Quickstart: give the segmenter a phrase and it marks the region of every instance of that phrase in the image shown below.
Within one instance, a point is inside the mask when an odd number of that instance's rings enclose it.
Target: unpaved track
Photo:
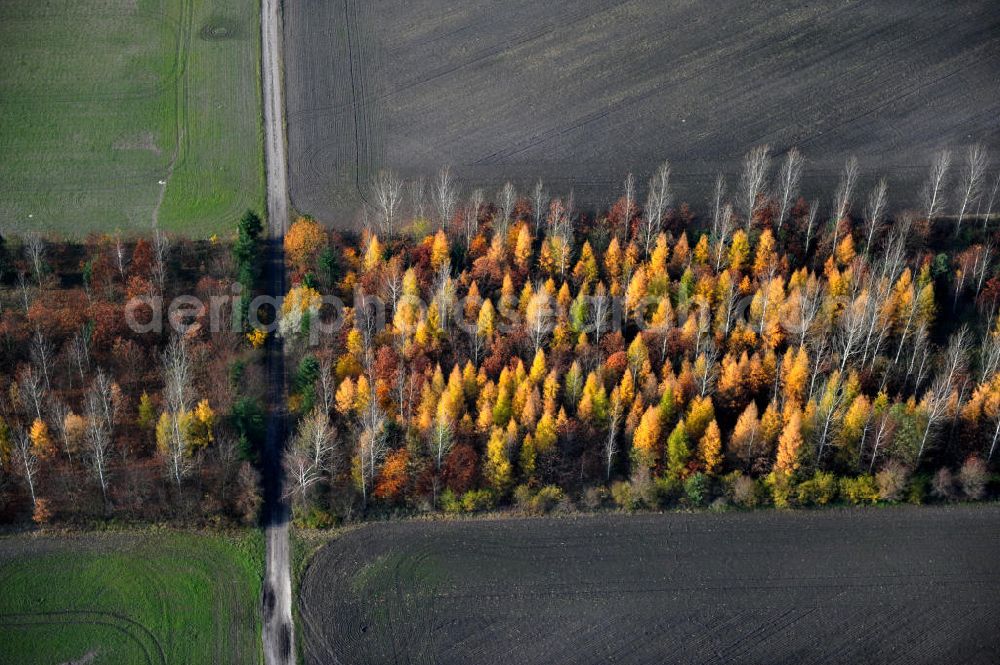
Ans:
[[[280,340],[272,335],[269,341],[267,354],[269,387],[268,391],[269,411],[263,464],[264,482],[266,554],[266,569],[263,593],[263,643],[265,662],[269,665],[283,665],[295,662],[291,594],[288,522],[289,516],[288,508],[282,497],[282,457],[285,429],[285,377],[283,348]],[[268,219],[270,233],[267,270],[269,294],[277,297],[285,293],[283,239],[288,223],[287,160],[284,135],[284,100],[282,86],[282,37],[280,0],[262,0],[262,64]]]

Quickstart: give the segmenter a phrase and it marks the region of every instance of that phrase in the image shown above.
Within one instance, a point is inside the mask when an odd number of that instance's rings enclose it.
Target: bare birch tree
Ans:
[[[992,418],[995,422],[995,426],[987,458],[987,463],[991,462],[996,449],[998,440],[1000,440],[1000,408],[992,416]]]
[[[383,296],[388,302],[390,306],[390,315],[395,316],[396,310],[403,291],[403,264],[401,258],[394,257],[387,262],[381,278],[381,288]]]
[[[921,321],[916,328],[913,335],[912,349],[906,375],[907,380],[912,374],[914,388],[914,392],[918,392],[930,370],[931,365],[929,361],[929,327],[927,321]]]
[[[34,444],[28,431],[18,428],[15,435],[14,450],[19,471],[28,487],[33,508],[37,505],[36,488],[37,477],[40,469],[40,460],[35,451]]]
[[[948,402],[955,389],[958,376],[965,370],[969,347],[969,334],[967,328],[963,327],[951,336],[948,347],[945,353],[942,368],[934,383],[925,395],[923,402],[927,422],[925,428],[915,462],[919,463],[933,430],[943,421],[947,414]]]
[[[419,176],[408,183],[407,188],[410,201],[410,212],[412,218],[419,219],[425,219],[425,190],[426,188],[424,176]]]
[[[823,291],[821,283],[814,275],[810,275],[805,282],[798,289],[795,311],[792,314],[791,321],[787,322],[792,324],[790,332],[798,333],[798,347],[805,345],[807,337],[815,322],[821,308]]]
[[[990,377],[1000,370],[1000,336],[992,334],[992,331],[987,330],[984,334],[983,338],[980,344],[980,371],[979,378],[981,382],[985,382]]]
[[[323,409],[325,413],[330,414],[333,408],[335,399],[336,381],[333,362],[329,356],[324,356],[320,363],[319,375],[318,380],[321,389],[320,394]]]
[[[987,201],[986,211],[983,217],[983,229],[986,230],[990,219],[992,215],[997,193],[1000,188],[1000,173],[998,173],[994,181],[994,183]]]
[[[635,177],[630,171],[625,178],[623,198],[624,205],[622,229],[623,236],[622,240],[626,240],[629,236],[632,213],[632,208],[635,203]]]
[[[50,377],[55,356],[55,351],[51,343],[41,330],[36,328],[34,335],[32,337],[30,347],[30,355],[33,363],[42,375],[46,391],[51,391],[51,379]]]
[[[66,419],[72,412],[69,406],[64,402],[58,399],[51,399],[49,403],[48,411],[53,425],[64,453],[69,460],[73,461],[73,449],[66,426]]]
[[[957,193],[960,204],[956,224],[956,235],[958,234],[965,216],[973,204],[977,202],[982,194],[983,180],[987,162],[987,154],[985,148],[978,143],[968,148],[962,170]]]
[[[86,375],[90,370],[90,360],[89,347],[85,335],[81,332],[77,332],[69,343],[70,345],[70,356],[80,375],[81,385],[85,382]]]
[[[842,374],[847,366],[849,359],[859,352],[863,340],[872,300],[868,289],[864,288],[858,296],[845,309],[841,316],[837,338],[837,343],[841,356],[839,370]]]
[[[127,264],[126,250],[124,241],[120,232],[115,233],[115,245],[114,249],[116,265],[119,271],[119,276],[124,284],[125,279],[125,272]]]
[[[871,459],[869,466],[868,472],[872,473],[880,451],[889,440],[893,423],[891,415],[887,407],[882,413],[877,413],[872,437],[873,441]],[[861,442],[862,447],[864,443],[864,436]],[[859,462],[861,457],[859,453]]]
[[[947,174],[951,160],[951,154],[949,150],[943,149],[936,154],[932,162],[928,178],[923,191],[923,195],[927,220],[932,221],[939,214],[945,203],[944,188]]]
[[[729,236],[732,230],[734,216],[731,204],[726,203],[723,208],[716,226],[717,235],[715,240],[716,244],[716,256],[715,267],[717,273],[720,270],[726,247],[729,241]]]
[[[765,193],[767,176],[770,166],[769,145],[762,145],[754,148],[745,156],[743,170],[740,183],[740,195],[742,206],[746,216],[746,230],[749,231],[753,219],[759,207],[761,195]]]
[[[26,315],[29,311],[34,298],[34,287],[29,286],[26,274],[22,271],[19,271],[17,275],[19,290],[21,297],[21,304]]]
[[[534,219],[535,235],[537,237],[540,230],[541,224],[548,202],[548,195],[544,188],[543,182],[540,178],[535,185],[532,198]]]
[[[152,272],[160,293],[164,293],[167,274],[167,264],[170,248],[170,239],[158,229],[154,230],[153,247],[153,251],[154,259],[152,267]]]
[[[817,464],[821,463],[827,443],[833,436],[840,419],[839,411],[845,397],[843,383],[841,379],[842,375],[841,371],[835,371],[828,378],[821,392],[821,396],[818,401],[816,417],[819,425],[816,429],[816,445],[817,453],[816,460]]]
[[[434,278],[433,287],[433,297],[438,306],[439,324],[443,333],[448,336],[452,316],[454,312],[454,307],[457,297],[454,282],[451,277],[451,269],[450,262],[446,260],[439,268]]]
[[[288,482],[285,497],[291,497],[300,505],[305,506],[308,501],[308,495],[310,488],[322,479],[321,471],[312,465],[309,451],[293,446],[283,457],[282,464]]]
[[[539,350],[552,329],[552,320],[553,314],[549,294],[540,283],[532,296],[526,308],[525,328],[529,338],[533,342],[535,351]]]
[[[871,246],[874,238],[883,226],[887,203],[887,181],[882,177],[869,194],[864,212],[866,236],[866,242],[864,251],[865,255],[870,256]]]
[[[851,211],[853,192],[859,172],[858,160],[852,155],[847,160],[838,185],[834,200],[834,216],[832,220],[833,228],[833,240],[831,251],[835,251],[839,238],[839,228],[840,222],[846,219]]]
[[[594,346],[600,349],[600,340],[602,332],[608,329],[612,300],[608,295],[607,290],[603,283],[598,283],[594,295],[589,298],[589,326],[592,330],[594,335]]]
[[[974,276],[976,280],[976,296],[978,297],[982,289],[985,278],[990,273],[990,269],[992,265],[993,254],[994,248],[991,242],[987,242],[987,244],[979,246],[976,256],[976,260],[974,266]]]
[[[438,474],[441,472],[445,459],[452,448],[454,440],[453,433],[453,429],[450,423],[439,417],[436,421],[431,434],[431,445],[435,468]]]
[[[31,367],[27,367],[20,374],[18,380],[18,393],[28,417],[42,420],[43,407],[46,397],[46,392],[43,380]]]
[[[444,167],[440,171],[432,192],[434,204],[438,215],[439,225],[440,228],[446,228],[450,223],[453,218],[458,198],[458,193],[452,179],[449,167]]]
[[[465,237],[465,244],[466,248],[470,247],[472,242],[479,230],[479,211],[484,202],[484,194],[482,189],[477,188],[473,190],[464,211],[463,218]]]
[[[370,406],[364,410],[362,420],[362,428],[358,438],[358,456],[363,503],[367,505],[369,489],[373,484],[381,464],[388,452],[388,444],[386,434],[384,430],[384,417],[374,400],[370,400]]]
[[[193,402],[192,375],[191,363],[185,341],[179,336],[174,336],[169,343],[162,355],[164,386],[164,397],[169,425],[169,430],[159,443],[169,471],[179,490],[183,480],[191,471],[192,465],[189,453],[190,446],[189,435],[184,422]]]
[[[298,495],[304,505],[307,499],[309,488],[321,480],[333,450],[334,431],[331,425],[327,411],[320,405],[316,405],[301,421],[292,440],[290,454],[286,456],[286,469],[293,482],[289,491]]]
[[[24,248],[33,271],[38,285],[41,285],[44,268],[44,259],[46,248],[46,243],[40,233],[33,231],[26,234],[24,241]]]
[[[940,376],[927,391],[921,403],[923,407],[926,422],[915,461],[918,465],[928,443],[946,416],[949,397],[954,388]]]
[[[814,391],[816,381],[832,347],[831,334],[824,334],[827,332],[817,328],[817,334],[814,334],[809,337],[809,343],[810,354],[812,361],[810,369],[810,379],[809,384],[808,397],[812,398]]]
[[[720,224],[726,190],[726,181],[723,173],[718,173],[715,181],[715,185],[713,191],[713,212],[711,234],[712,241],[718,241]]]
[[[107,467],[112,445],[112,432],[108,430],[103,398],[96,380],[85,400],[86,438],[86,457],[101,489],[105,504],[108,500],[107,490],[108,486]]]
[[[819,204],[818,199],[813,199],[810,205],[809,215],[807,221],[806,236],[804,246],[804,253],[808,254],[810,244],[815,226],[815,221],[817,217]]]
[[[797,198],[804,164],[804,159],[798,149],[794,147],[787,152],[778,177],[779,214],[776,220],[777,231],[780,230],[786,216],[790,211],[795,199]]]
[[[395,236],[398,212],[403,196],[403,182],[393,171],[380,171],[374,183],[373,192],[374,205],[380,232],[386,239]]]
[[[612,394],[608,410],[608,430],[605,438],[603,451],[604,455],[606,470],[606,481],[610,480],[611,472],[617,455],[619,451],[618,435],[624,414],[624,405],[616,387]]]
[[[119,420],[120,400],[118,399],[119,391],[110,376],[102,368],[98,370],[90,389],[88,399],[93,398],[94,404],[97,408],[96,412],[102,419],[109,436],[113,436],[116,424]]]
[[[641,239],[643,244],[644,256],[648,257],[655,242],[661,230],[663,217],[672,202],[672,193],[670,189],[670,183],[671,167],[669,161],[664,161],[658,168],[656,172],[650,179],[645,214],[641,229]]]
[[[719,372],[718,363],[719,353],[717,347],[710,339],[704,346],[703,354],[704,358],[704,364],[696,362],[695,367],[695,379],[697,388],[700,396],[705,397],[713,391]]]
[[[498,212],[495,226],[497,234],[502,238],[506,238],[508,233],[509,226],[515,207],[517,199],[516,190],[510,181],[507,181],[498,194]]]

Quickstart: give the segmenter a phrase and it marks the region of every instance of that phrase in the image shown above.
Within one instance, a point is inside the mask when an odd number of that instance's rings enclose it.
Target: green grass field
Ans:
[[[145,230],[154,225],[200,238],[229,228],[246,207],[261,208],[263,199],[259,71],[259,8],[256,3],[228,0],[91,0],[75,3],[55,0],[6,0],[0,4],[0,230],[44,229],[78,237],[92,231]]]
[[[256,663],[261,662],[259,604],[264,545],[259,532],[251,531],[232,536],[206,535],[165,531],[147,531],[47,537],[11,536],[0,540],[0,663],[47,664],[75,661],[98,663]]]

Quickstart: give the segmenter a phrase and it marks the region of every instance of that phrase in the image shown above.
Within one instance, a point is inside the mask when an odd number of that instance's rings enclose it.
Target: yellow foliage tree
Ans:
[[[638,425],[635,429],[633,436],[633,450],[636,464],[640,467],[647,468],[652,468],[656,466],[660,456],[661,418],[658,406],[650,406],[643,414]]]
[[[646,274],[645,268],[640,265],[633,274],[627,289],[625,299],[625,305],[627,312],[631,315],[635,315],[642,306],[647,293],[648,280]]]
[[[372,398],[371,386],[363,373],[358,379],[356,385],[355,390],[354,409],[359,413],[368,407]]]
[[[75,413],[70,412],[66,414],[63,425],[63,430],[68,454],[73,455],[78,453],[82,446],[86,432],[87,423],[85,418]],[[155,426],[155,413],[149,422],[149,427]]]
[[[504,430],[498,427],[493,427],[487,445],[484,473],[487,483],[501,494],[509,489],[512,478],[512,466],[507,453],[507,442]]]
[[[555,445],[557,441],[557,428],[555,418],[549,413],[545,413],[538,422],[536,428],[534,438],[536,449],[539,455],[546,455],[555,449]]]
[[[207,399],[200,400],[195,408],[191,424],[191,436],[192,446],[196,448],[204,448],[214,442],[214,430],[216,415]]]
[[[758,416],[758,410],[755,402],[751,401],[738,418],[731,434],[728,445],[730,454],[741,459],[747,460],[751,459],[755,453],[754,446],[758,444],[758,452],[761,439],[760,431],[760,422]]]
[[[514,253],[515,264],[523,271],[527,271],[530,265],[532,253],[532,236],[527,224],[521,224],[517,234]]]
[[[597,280],[599,276],[599,271],[597,262],[592,248],[588,240],[585,242],[581,250],[580,258],[573,270],[573,277],[580,285],[586,285]]]
[[[714,422],[715,416],[714,407],[711,398],[707,395],[703,397],[699,396],[694,397],[691,401],[686,419],[686,429],[690,440],[697,441],[701,439],[710,423]]]
[[[617,237],[613,237],[605,252],[604,259],[604,264],[606,273],[610,281],[621,281],[622,277],[622,265],[623,255]]]
[[[32,443],[33,453],[40,459],[48,459],[55,455],[56,451],[56,447],[51,437],[47,424],[42,420],[36,418],[33,422],[30,431],[30,436]]]
[[[791,413],[778,440],[778,447],[774,470],[781,474],[790,475],[799,469],[803,445],[802,430],[802,412],[795,408]]]
[[[284,248],[287,259],[292,266],[301,272],[307,272],[312,269],[316,258],[327,242],[327,237],[325,232],[315,220],[300,217],[290,227],[284,236]]]
[[[443,229],[439,229],[434,237],[431,248],[431,265],[436,270],[449,260],[450,250],[448,239]]]
[[[802,405],[804,398],[809,375],[809,361],[808,354],[804,346],[800,346],[795,353],[790,347],[786,352],[782,364],[782,381],[785,400]]]
[[[745,267],[748,260],[750,249],[747,234],[741,229],[733,233],[729,253],[729,266],[731,270],[740,271]]]
[[[759,238],[755,255],[753,266],[753,273],[759,277],[764,277],[770,274],[777,266],[777,256],[775,250],[775,239],[770,229],[765,229]]]
[[[247,342],[250,344],[253,349],[260,349],[266,341],[267,337],[267,333],[263,330],[255,328],[249,331],[246,335]]]
[[[693,254],[694,262],[699,265],[706,265],[709,259],[710,248],[707,234],[702,234],[694,250]]]
[[[721,468],[722,458],[722,448],[721,433],[718,425],[714,418],[712,418],[698,444],[698,450],[699,460],[705,473],[709,475],[714,475],[716,471]]]
[[[854,259],[856,252],[852,235],[848,232],[841,241],[837,245],[835,255],[838,262],[841,266],[847,266]]]
[[[366,271],[370,271],[376,268],[381,264],[383,252],[381,244],[377,236],[373,234],[369,239],[367,245],[366,250],[364,255],[363,266]]]
[[[335,406],[337,411],[344,415],[348,414],[352,409],[355,401],[355,387],[351,377],[346,377],[340,384],[335,394]]]

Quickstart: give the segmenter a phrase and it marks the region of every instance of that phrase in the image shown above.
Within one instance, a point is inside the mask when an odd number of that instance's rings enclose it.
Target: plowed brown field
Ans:
[[[984,0],[889,2],[740,1],[724,3],[599,0],[540,2],[533,0],[338,0],[285,3],[286,65],[291,194],[294,207],[341,226],[350,223],[372,175],[387,167],[408,175],[431,175],[447,164],[466,184],[495,186],[510,178],[524,191],[541,176],[551,193],[562,195],[574,187],[578,202],[601,205],[617,194],[626,171],[633,170],[642,184],[662,158],[673,160],[678,197],[700,207],[717,169],[736,175],[742,155],[753,145],[768,142],[777,153],[797,145],[808,159],[803,193],[828,201],[847,155],[859,156],[866,189],[877,174],[888,176],[893,202],[912,206],[934,149],[947,146],[958,149],[978,139],[1000,154],[1000,4]]]
[[[1000,573],[996,564],[1000,543],[1000,505],[962,507],[624,516],[608,515],[581,518],[372,524],[343,535],[318,552],[304,575],[300,596],[301,632],[306,663],[578,664],[583,663],[1000,663]]]

